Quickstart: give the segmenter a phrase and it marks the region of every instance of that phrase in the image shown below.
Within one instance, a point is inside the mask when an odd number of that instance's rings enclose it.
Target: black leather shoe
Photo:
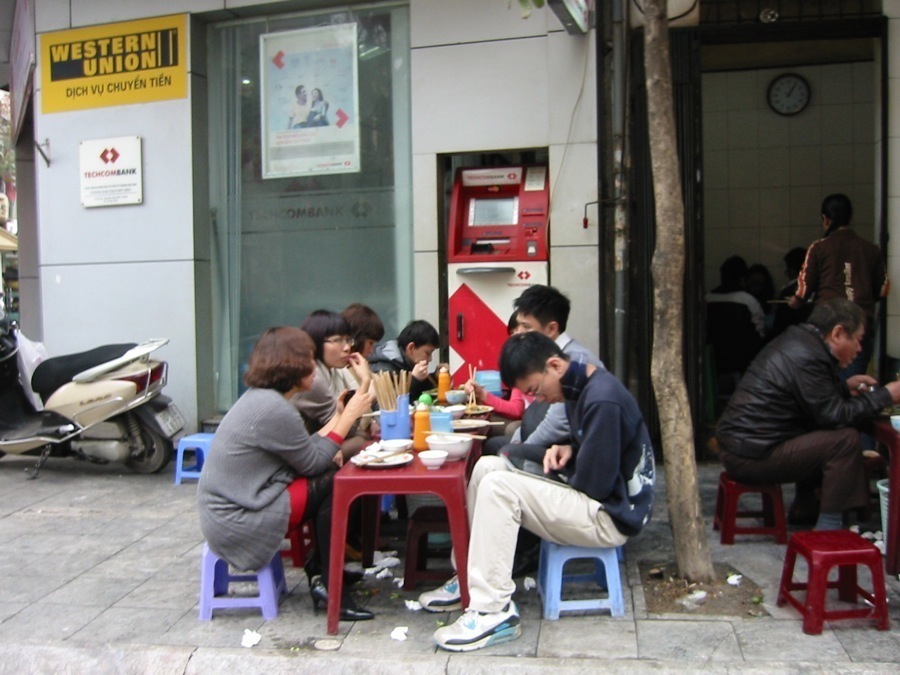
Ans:
[[[343,593],[340,614],[340,620],[347,621],[361,621],[374,619],[374,613],[368,610],[360,608],[356,605],[349,593]],[[317,610],[321,608],[327,609],[328,599],[328,592],[320,577],[315,577],[310,586],[310,594],[313,601],[314,607]]]
[[[320,564],[311,558],[304,564],[304,569],[311,586],[314,578],[321,575]],[[343,582],[345,586],[351,586],[360,582],[364,577],[364,572],[345,570],[343,572]]]

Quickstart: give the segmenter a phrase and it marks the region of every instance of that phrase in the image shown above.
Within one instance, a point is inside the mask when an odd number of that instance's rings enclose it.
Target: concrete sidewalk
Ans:
[[[523,635],[519,640],[469,654],[452,654],[438,650],[431,639],[438,621],[454,620],[457,616],[408,611],[403,601],[418,595],[400,591],[388,580],[365,579],[364,587],[374,594],[360,600],[378,614],[373,622],[342,623],[339,636],[327,636],[324,611],[314,614],[303,571],[286,566],[291,594],[282,601],[278,619],[265,622],[255,610],[219,611],[209,623],[197,620],[201,539],[195,508],[196,483],[174,485],[172,466],[162,475],[140,476],[118,466],[100,466],[67,460],[50,460],[37,480],[29,480],[23,470],[35,460],[6,456],[0,463],[0,673],[155,673],[408,672],[597,672],[677,671],[748,672],[897,672],[900,656],[900,583],[894,578],[888,581],[892,628],[885,633],[864,622],[827,623],[822,636],[804,636],[797,611],[774,606],[785,548],[766,538],[748,538],[731,547],[720,546],[711,525],[719,465],[705,463],[700,469],[704,509],[714,560],[731,564],[762,587],[769,616],[756,618],[649,615],[636,565],[640,559],[661,560],[673,557],[662,475],[654,521],[642,535],[627,544],[624,568],[626,616],[616,619],[603,615],[565,616],[558,621],[543,621],[536,591],[519,589],[515,597],[523,617]],[[240,647],[245,628],[261,633],[262,639],[254,648]],[[395,626],[409,626],[408,640],[401,642],[389,638]]]

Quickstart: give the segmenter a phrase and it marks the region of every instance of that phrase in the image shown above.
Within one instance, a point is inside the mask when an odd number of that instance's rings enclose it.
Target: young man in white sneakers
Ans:
[[[504,457],[484,456],[476,463],[467,491],[470,537],[468,571],[470,601],[465,613],[455,623],[438,629],[433,636],[440,647],[452,651],[468,651],[515,639],[521,635],[520,619],[512,595],[516,587],[511,575],[519,526],[558,544],[592,547],[617,547],[638,533],[649,520],[653,500],[654,462],[652,446],[638,406],[628,391],[611,373],[588,363],[572,362],[551,339],[537,331],[511,336],[504,346],[499,360],[503,382],[547,402],[565,402],[572,431],[573,445],[552,445],[543,456],[543,471],[563,474],[565,483],[512,470]],[[428,611],[448,611],[461,608],[459,584],[455,577],[440,588],[420,595],[420,604]]]

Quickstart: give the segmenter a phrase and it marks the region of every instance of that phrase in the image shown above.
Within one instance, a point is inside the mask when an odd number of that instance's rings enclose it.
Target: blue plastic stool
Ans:
[[[593,548],[574,546],[566,546],[543,540],[541,545],[538,582],[537,587],[543,602],[543,614],[545,619],[558,620],[561,611],[600,609],[608,609],[613,617],[625,616],[625,609],[619,569],[621,548]],[[562,585],[564,581],[573,582],[596,581],[598,587],[607,591],[607,597],[576,600],[562,600]],[[563,575],[563,570],[566,562],[573,559],[596,559],[594,574]]]
[[[180,438],[178,443],[176,461],[174,484],[181,484],[183,478],[195,478],[199,479],[206,453],[209,449],[213,436],[211,433],[197,433]],[[186,451],[193,451],[196,463],[188,467],[183,467],[184,459],[184,455]]]
[[[281,555],[278,551],[271,561],[257,572],[249,572],[242,574],[231,574],[227,563],[210,550],[208,544],[204,541],[201,563],[201,584],[199,604],[199,619],[205,621],[211,620],[213,609],[254,607],[261,609],[263,618],[269,620],[277,618],[279,597],[288,593],[281,559]],[[257,582],[259,594],[255,596],[226,597],[231,582]]]

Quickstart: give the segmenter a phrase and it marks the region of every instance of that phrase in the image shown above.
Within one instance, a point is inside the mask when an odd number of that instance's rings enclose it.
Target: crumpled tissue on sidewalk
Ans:
[[[400,641],[404,641],[407,639],[407,635],[409,628],[405,626],[394,627],[390,635],[392,639]]]
[[[259,643],[261,639],[261,635],[257,632],[249,629],[245,629],[241,641],[241,645],[246,648],[250,648],[254,646]]]

